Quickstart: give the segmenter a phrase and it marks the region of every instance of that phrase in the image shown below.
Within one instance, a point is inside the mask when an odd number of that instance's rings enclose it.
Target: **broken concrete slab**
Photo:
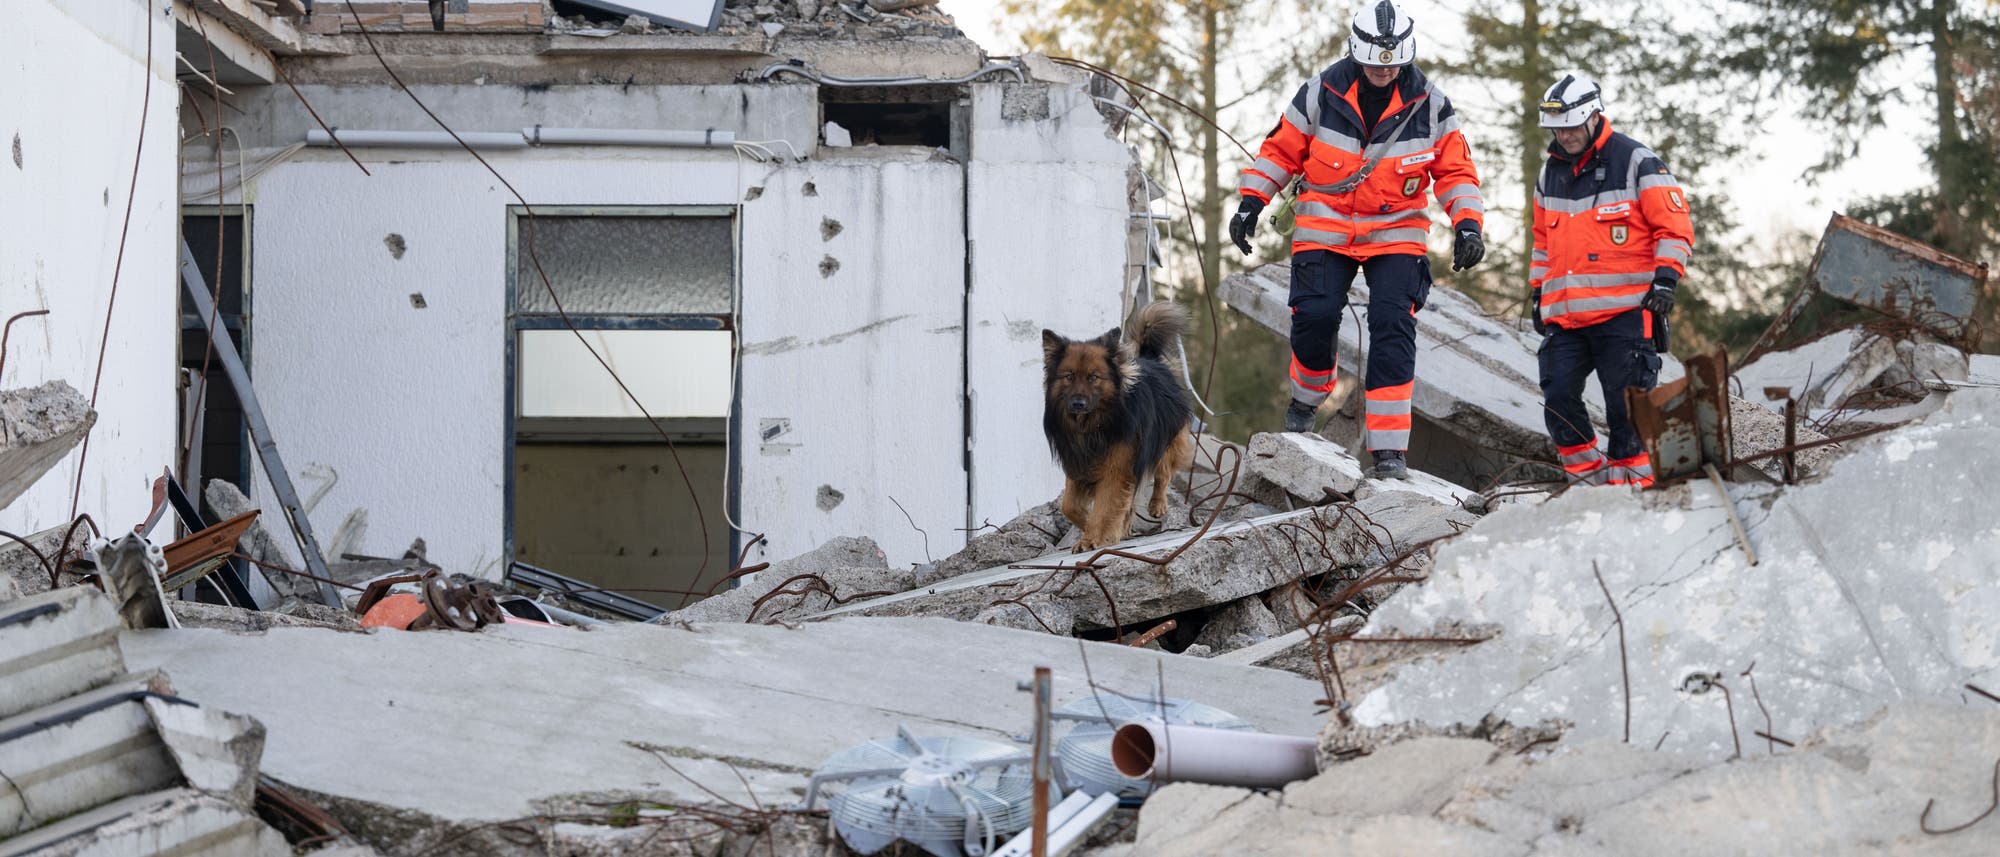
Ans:
[[[970,574],[910,592],[847,604],[819,613],[815,618],[849,614],[942,616],[966,621],[997,602],[1046,594],[1063,599],[1072,608],[1078,628],[1115,628],[1233,601],[1274,589],[1292,581],[1345,569],[1350,571],[1377,566],[1417,543],[1454,534],[1471,525],[1476,517],[1461,507],[1444,505],[1422,494],[1391,489],[1353,503],[1305,509],[1216,525],[1165,566],[1133,559],[1106,556],[1093,577],[1067,570],[1086,555],[1056,553],[1027,563]],[[1189,542],[1196,532],[1183,530],[1130,540],[1117,546],[1120,551],[1162,558]]]
[[[7,690],[0,694],[0,718],[7,718],[110,683],[126,671],[116,638],[121,626],[112,602],[93,589],[70,587],[22,599],[0,602],[0,686]]]
[[[257,610],[189,601],[176,600],[167,603],[182,627],[215,629],[246,633],[258,633],[277,627],[317,627],[351,631],[361,631],[359,620],[353,613],[315,604],[296,603],[292,608],[296,614]]]
[[[1443,284],[1434,284],[1417,324],[1417,373],[1412,397],[1413,423],[1410,464],[1462,485],[1484,487],[1482,483],[1514,460],[1556,460],[1543,417],[1536,350],[1539,339],[1511,324],[1488,317],[1475,302]],[[1229,306],[1283,338],[1290,335],[1289,262],[1282,262],[1227,276],[1221,286],[1221,296]],[[1354,371],[1364,365],[1361,352],[1366,326],[1348,318],[1340,327],[1338,367],[1351,388]],[[1498,453],[1501,457],[1485,460],[1455,452],[1434,460],[1426,454],[1433,432],[1448,435],[1457,444]],[[1602,426],[1602,397],[1594,384],[1584,394],[1594,423]],[[1349,304],[1365,308],[1368,294],[1365,277],[1358,277],[1350,291]],[[1678,362],[1668,358],[1660,380],[1669,381],[1682,375]]]
[[[1218,662],[1283,670],[1317,680],[1319,676],[1319,667],[1314,650],[1315,629],[1299,628],[1247,647],[1215,656]],[[1352,635],[1364,625],[1366,618],[1356,613],[1336,618],[1317,631],[1319,638],[1337,638]]]
[[[914,585],[912,568],[890,569],[880,548],[866,537],[838,537],[805,554],[773,563],[769,568],[741,580],[740,585],[668,614],[675,621],[698,622],[729,622],[794,620],[864,595],[906,591]]]
[[[1724,497],[1704,480],[1663,492],[1634,493],[1614,488],[1573,489],[1540,506],[1503,508],[1439,551],[1428,583],[1401,591],[1373,614],[1366,635],[1423,634],[1450,622],[1499,626],[1497,639],[1399,667],[1393,680],[1361,697],[1354,709],[1358,740],[1377,728],[1468,729],[1484,721],[1559,725],[1577,740],[1620,739],[1624,730],[1620,644],[1596,569],[1622,611],[1630,673],[1631,738],[1710,759],[1727,758],[1760,722],[1749,717],[1750,667],[1777,736],[1786,737],[1860,720],[1894,698],[1958,698],[1964,685],[2000,671],[1992,619],[2000,610],[2000,529],[1994,526],[1990,503],[2000,469],[2000,390],[1959,390],[1931,420],[1858,442],[1820,481],[1790,487],[1734,485]],[[1759,562],[1752,567],[1736,542],[1723,502],[1741,514]]]
[[[991,532],[980,533],[971,538],[964,549],[928,568],[919,567],[913,575],[912,587],[920,587],[968,573],[1035,558],[1047,554],[1075,528],[1061,515],[1056,502],[1052,501],[1030,509]]]
[[[199,854],[205,857],[288,857],[295,852],[282,836],[254,815],[216,797],[182,788],[137,795],[101,806],[10,839],[0,840],[0,857],[123,857],[127,855]],[[332,857],[332,851],[322,850],[311,853]]]
[[[1856,327],[1838,330],[1785,351],[1767,352],[1734,373],[1734,384],[1741,387],[1743,396],[1775,412],[1782,412],[1784,397],[1768,398],[1765,389],[1786,388],[1799,404],[1801,422],[1829,435],[1838,435],[1877,426],[1899,424],[1921,418],[1941,407],[1949,389],[1933,389],[1937,382],[1969,381],[1971,359],[1956,347],[1920,333],[1902,332],[1894,334]]]
[[[1925,833],[1922,809],[1933,806],[1926,823],[1938,830],[1979,815],[2000,747],[2000,715],[1956,705],[1905,701],[1857,725],[1816,735],[1789,750],[1761,744],[1751,758],[1727,765],[1684,753],[1658,752],[1614,741],[1562,746],[1550,755],[1521,756],[1478,740],[1432,738],[1403,741],[1290,786],[1279,797],[1217,786],[1174,784],[1157,791],[1141,811],[1132,854],[1174,857],[1228,853],[1247,856],[1316,853],[1516,855],[1521,854],[1646,855],[1791,853],[1980,855],[1991,850],[1991,836],[1975,828],[1949,836]]]
[[[144,708],[167,753],[187,786],[226,800],[241,809],[253,808],[265,735],[264,727],[251,717],[174,701],[149,698],[143,700]]]
[[[1739,459],[1782,448],[1787,445],[1785,419],[1782,414],[1735,396],[1730,396],[1731,451]],[[1795,454],[1800,477],[1812,477],[1822,472],[1845,451],[1839,445],[1833,444],[1799,451]],[[1793,427],[1793,443],[1801,444],[1826,440],[1825,435],[1804,424],[1802,414],[1799,423]],[[1775,480],[1781,478],[1783,465],[1779,458],[1773,457],[1754,462],[1750,465]]]
[[[298,568],[300,564],[271,534],[260,517],[249,529],[239,543],[239,550],[256,561],[287,568]],[[233,483],[218,479],[210,479],[203,488],[203,498],[218,520],[227,520],[258,509]],[[315,583],[307,578],[281,573],[262,574],[271,587],[280,593],[303,601],[318,603],[320,596]]]
[[[94,423],[96,415],[85,398],[63,380],[53,380],[32,388],[20,388],[0,391],[0,509],[9,505],[36,482],[82,440]]]
[[[12,836],[115,800],[176,785],[178,770],[161,741],[138,694],[164,689],[164,683],[156,674],[130,677],[0,720],[0,767],[15,784],[0,796],[0,837]]]
[[[1042,665],[1054,667],[1058,704],[1088,693],[1079,644],[1099,685],[1145,693],[1161,676],[1176,696],[1228,701],[1230,710],[1270,732],[1314,734],[1319,685],[1294,676],[1118,646],[944,620],[851,618],[796,627],[723,623],[677,628],[631,623],[585,633],[505,626],[473,634],[349,634],[278,627],[259,637],[193,630],[130,632],[121,640],[133,664],[169,669],[189,697],[257,717],[268,729],[264,773],[310,795],[363,839],[395,853],[541,853],[506,840],[490,823],[534,815],[561,800],[645,799],[678,805],[715,802],[698,784],[747,803],[739,770],[764,806],[797,803],[813,769],[836,751],[909,725],[918,735],[953,734],[1005,740],[1028,729],[1032,702],[1015,685]],[[353,745],[324,737],[364,722],[374,734],[412,737],[356,766]],[[313,663],[315,681],[303,682],[286,670],[245,670],[244,663]]]
[[[1212,652],[1225,653],[1248,647],[1283,634],[1286,629],[1260,597],[1253,596],[1228,603],[1211,615],[1196,637],[1195,643],[1207,646]]]

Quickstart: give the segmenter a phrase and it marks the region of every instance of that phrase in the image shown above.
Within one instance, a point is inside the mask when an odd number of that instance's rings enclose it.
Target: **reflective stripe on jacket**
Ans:
[[[1430,85],[1416,65],[1405,66],[1371,139],[1364,133],[1359,101],[1362,67],[1345,57],[1303,84],[1260,148],[1258,160],[1240,174],[1240,194],[1267,202],[1295,177],[1304,179],[1294,211],[1293,252],[1324,248],[1359,260],[1387,254],[1423,255],[1430,222],[1424,191],[1429,190],[1446,212],[1448,225],[1467,219],[1483,224],[1483,203],[1477,173],[1450,99]],[[1363,165],[1366,148],[1384,142],[1384,154],[1366,180],[1345,193],[1323,191],[1356,174]]]
[[[1571,329],[1596,324],[1638,307],[1657,277],[1679,280],[1691,255],[1694,239],[1686,195],[1659,156],[1629,137],[1613,132],[1607,118],[1594,142],[1581,156],[1573,159],[1553,144],[1536,186],[1530,275],[1545,323]]]

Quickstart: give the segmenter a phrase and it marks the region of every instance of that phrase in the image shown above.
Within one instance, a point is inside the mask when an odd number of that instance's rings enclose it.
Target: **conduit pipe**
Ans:
[[[532,145],[605,145],[647,147],[706,148],[726,147],[734,145],[736,138],[734,131],[711,129],[700,130],[547,128],[538,125],[523,129],[522,135]]]
[[[695,130],[554,128],[536,125],[513,132],[461,132],[455,140],[451,134],[440,131],[398,131],[334,129],[332,133],[317,129],[307,131],[306,144],[317,147],[333,147],[338,142],[352,148],[389,147],[397,148],[460,149],[459,139],[475,149],[522,149],[534,145],[596,145],[665,148],[727,148],[736,144],[736,132],[716,129]]]
[[[420,148],[425,149],[458,149],[461,145],[451,134],[440,131],[399,131],[335,129],[333,134],[317,129],[307,131],[306,141],[309,146],[328,147],[337,145],[335,139],[350,148],[367,147]],[[457,135],[467,145],[477,149],[519,149],[528,147],[526,139],[517,132],[463,132]]]
[[[1166,725],[1153,720],[1126,723],[1113,734],[1111,760],[1122,775],[1133,779],[1166,782],[1189,782],[1257,788],[1274,788],[1318,774],[1317,739],[1185,725]]]

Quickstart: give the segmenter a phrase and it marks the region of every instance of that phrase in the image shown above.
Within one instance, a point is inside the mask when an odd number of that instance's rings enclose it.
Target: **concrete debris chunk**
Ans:
[[[67,587],[22,599],[0,601],[0,688],[0,719],[105,685],[125,671],[116,638],[121,625],[110,600],[91,588]]]
[[[1506,507],[1439,551],[1429,582],[1392,596],[1370,619],[1367,635],[1425,635],[1448,623],[1497,624],[1500,634],[1484,643],[1402,666],[1391,681],[1360,698],[1353,711],[1359,737],[1376,728],[1462,729],[1486,721],[1561,728],[1574,741],[1624,738],[1621,658],[1630,664],[1630,740],[1719,761],[1754,743],[1753,728],[1787,738],[1860,720],[1894,699],[1962,697],[1964,683],[2000,668],[1992,621],[2000,606],[2000,532],[1992,517],[1993,487],[2000,478],[2000,390],[1957,391],[1930,420],[1861,441],[1820,480],[1791,487],[1736,485],[1723,497],[1704,479],[1669,491],[1636,494],[1611,488],[1572,490],[1539,507]],[[1760,563],[1749,567],[1721,504],[1731,503],[1743,518]],[[1627,638],[1622,654],[1598,572],[1622,611]]]
[[[1054,501],[1030,509],[992,531],[974,534],[964,549],[928,568],[919,567],[913,576],[913,588],[921,587],[969,573],[1012,563],[1026,561],[1049,553],[1074,528],[1060,513]]]
[[[774,563],[738,585],[671,613],[674,620],[690,622],[731,622],[787,620],[833,607],[836,599],[845,600],[867,593],[900,592],[910,589],[912,569],[890,569],[883,552],[872,539],[861,537],[837,537],[806,553]]]
[[[251,813],[228,802],[193,789],[177,788],[133,796],[81,813],[11,839],[0,840],[0,857],[107,857],[111,855],[164,854],[199,854],[205,857],[288,857],[294,853],[281,834]],[[311,853],[333,857],[335,852],[322,850]]]
[[[1765,390],[1788,389],[1800,407],[1801,421],[1827,435],[1840,435],[1867,428],[1913,421],[1937,410],[1949,394],[1948,383],[1970,380],[1971,361],[1961,349],[1924,334],[1905,331],[1879,331],[1856,327],[1835,331],[1790,349],[1763,354],[1733,374],[1743,396],[1775,412],[1783,412],[1783,396],[1767,397]],[[1944,381],[1948,389],[1934,389]]]
[[[1315,853],[1501,855],[1525,854],[1618,855],[1753,854],[1757,853],[1978,855],[1991,852],[1991,833],[1975,828],[1951,835],[1927,834],[1975,817],[1990,798],[1985,788],[2000,750],[2000,716],[1954,704],[1912,701],[1891,706],[1863,723],[1815,735],[1795,734],[1796,749],[1758,741],[1746,760],[1724,765],[1700,756],[1603,741],[1563,747],[1552,754],[1523,756],[1475,739],[1418,738],[1391,745],[1286,788],[1281,797],[1226,787],[1174,784],[1158,791],[1139,812],[1136,841],[1126,853],[1162,857],[1225,854],[1253,857]]]
[[[299,568],[301,564],[272,535],[260,515],[239,543],[239,550],[258,562],[288,568]],[[234,483],[212,478],[203,486],[203,498],[219,520],[228,520],[257,508]],[[315,583],[307,578],[281,573],[273,572],[265,575],[272,587],[280,593],[305,601],[317,603],[320,596]]]
[[[1244,648],[1283,634],[1286,630],[1261,597],[1250,597],[1235,601],[1223,606],[1212,615],[1196,637],[1196,644],[1205,645],[1214,653],[1225,653]]]
[[[5,508],[34,484],[84,438],[97,417],[83,396],[64,381],[53,380],[34,387],[0,391],[0,508]]]
[[[999,601],[1047,594],[1069,603],[1080,629],[1132,628],[1135,624],[1251,597],[1301,579],[1344,570],[1351,573],[1381,565],[1422,542],[1455,534],[1470,526],[1477,518],[1463,508],[1408,491],[1383,491],[1353,503],[1303,509],[1214,525],[1204,539],[1194,542],[1165,566],[1146,561],[1106,556],[1092,576],[1065,569],[1088,556],[1068,553],[1051,554],[1031,561],[961,576],[912,592],[844,605],[818,614],[925,615],[967,620]],[[1121,551],[1163,558],[1188,542],[1195,532],[1175,531],[1134,539],[1117,546]]]

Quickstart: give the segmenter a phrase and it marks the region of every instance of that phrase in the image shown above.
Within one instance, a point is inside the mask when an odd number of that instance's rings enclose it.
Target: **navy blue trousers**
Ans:
[[[1606,453],[1613,461],[1642,454],[1643,444],[1629,417],[1624,394],[1626,387],[1652,388],[1656,384],[1661,363],[1645,331],[1644,311],[1635,309],[1594,325],[1576,329],[1551,327],[1539,350],[1540,383],[1545,399],[1545,418],[1548,430],[1559,447],[1572,447],[1593,442],[1595,437],[1582,396],[1589,374],[1596,372],[1604,396],[1606,420],[1610,436]]]

